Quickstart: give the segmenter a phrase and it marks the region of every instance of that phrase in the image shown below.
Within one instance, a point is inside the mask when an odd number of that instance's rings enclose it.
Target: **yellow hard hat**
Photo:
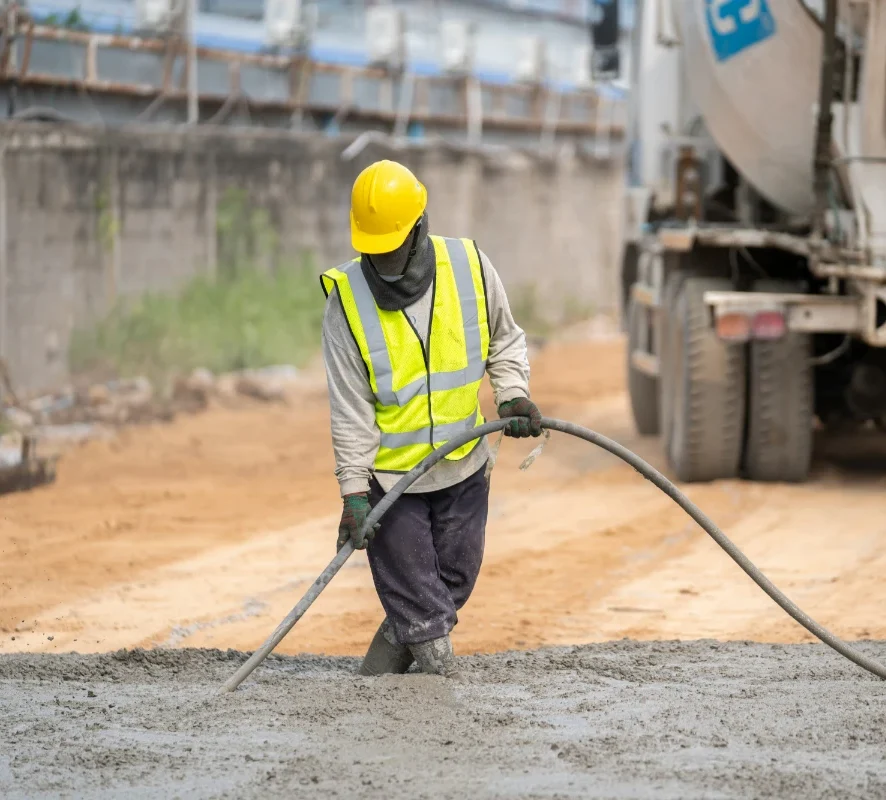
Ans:
[[[352,246],[358,253],[379,254],[391,252],[401,246],[427,206],[427,190],[403,164],[388,160],[381,160],[370,165],[357,176],[352,189],[350,219]]]

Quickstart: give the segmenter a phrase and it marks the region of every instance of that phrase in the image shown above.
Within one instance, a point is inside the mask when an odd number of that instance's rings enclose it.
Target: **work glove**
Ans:
[[[532,436],[537,438],[542,432],[542,416],[537,406],[528,398],[523,397],[501,403],[498,407],[498,412],[501,419],[514,417],[503,429],[504,435],[521,438]]]
[[[369,541],[373,538],[379,526],[378,523],[363,535],[362,528],[371,509],[367,493],[354,493],[343,496],[343,511],[338,531],[337,550],[340,550],[349,540],[356,550],[364,549]]]

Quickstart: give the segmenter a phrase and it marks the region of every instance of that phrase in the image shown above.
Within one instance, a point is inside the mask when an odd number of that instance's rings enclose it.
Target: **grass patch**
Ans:
[[[532,284],[522,284],[509,291],[509,304],[515,320],[529,336],[549,337],[560,329],[591,318],[595,315],[596,310],[593,304],[582,300],[571,294],[565,296],[559,309],[544,306],[540,299],[537,287]]]
[[[530,284],[522,284],[508,292],[511,311],[515,321],[524,331],[527,335],[544,337],[551,334],[554,327],[546,316],[540,304],[536,287]]]
[[[75,374],[96,374],[123,377],[146,376],[158,386],[164,386],[171,375],[204,367],[215,373],[286,363],[301,366],[319,347],[324,300],[317,276],[309,263],[297,267],[281,268],[270,273],[253,269],[243,269],[215,280],[200,277],[192,280],[179,294],[149,294],[118,304],[106,318],[95,324],[74,332],[70,350],[70,365]]]

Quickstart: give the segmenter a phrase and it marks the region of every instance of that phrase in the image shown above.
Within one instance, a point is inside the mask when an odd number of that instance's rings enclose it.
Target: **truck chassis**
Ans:
[[[759,481],[804,481],[809,473],[814,432],[819,427],[856,427],[886,423],[886,272],[864,264],[857,250],[838,249],[812,234],[717,224],[678,223],[672,219],[649,229],[636,248],[625,312],[628,341],[628,381],[632,411],[640,434],[660,436],[669,462],[678,479],[687,482],[743,477]]]

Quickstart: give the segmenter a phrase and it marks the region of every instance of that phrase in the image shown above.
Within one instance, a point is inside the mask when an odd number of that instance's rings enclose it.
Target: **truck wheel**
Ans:
[[[623,331],[628,332],[629,324],[629,304],[631,288],[637,280],[640,249],[636,243],[626,242],[622,254],[621,277],[621,326]]]
[[[747,478],[754,481],[803,482],[808,476],[812,458],[814,399],[811,338],[808,334],[790,333],[778,341],[753,341],[749,347],[748,424],[745,454],[745,471]],[[754,290],[761,292],[797,292],[797,286],[781,282],[761,281],[754,284]]]
[[[678,269],[671,272],[666,279],[662,292],[658,317],[658,327],[660,358],[660,373],[659,414],[662,444],[665,452],[669,449],[673,423],[674,371],[673,367],[674,359],[672,355],[674,330],[673,323],[677,313],[677,302],[682,284],[691,274],[685,270]]]
[[[633,416],[638,433],[642,436],[653,436],[659,434],[659,380],[638,370],[632,363],[632,354],[638,346],[641,339],[640,335],[643,325],[649,325],[649,313],[632,299],[629,299],[627,309],[628,342],[627,355],[628,389]]]
[[[703,300],[705,291],[732,290],[728,279],[689,277],[683,282],[678,294],[674,316],[669,321],[669,364],[665,367],[672,372],[671,417],[667,457],[678,479],[684,482],[698,482],[737,477],[740,472],[744,430],[746,386],[746,359],[744,346],[726,344],[719,340],[710,324],[710,312]]]

